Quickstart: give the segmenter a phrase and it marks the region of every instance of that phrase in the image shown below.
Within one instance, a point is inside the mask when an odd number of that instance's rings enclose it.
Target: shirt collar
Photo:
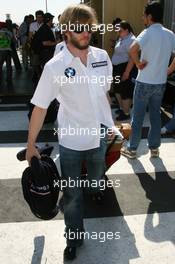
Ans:
[[[70,64],[73,60],[77,58],[78,57],[76,57],[71,53],[67,47],[66,43],[63,51],[64,55],[64,59],[66,66]],[[91,48],[93,47],[89,46],[88,51],[88,58],[89,56],[95,59],[96,58],[95,51]]]
[[[149,26],[151,27],[162,27],[162,24],[160,23],[154,23]]]
[[[72,53],[71,53],[67,47],[67,46],[65,43],[63,51],[64,59],[66,66],[71,63],[74,58],[75,58]]]
[[[42,23],[39,24],[37,21],[35,21],[37,28],[39,28],[44,24]]]
[[[89,46],[88,51],[88,56],[93,57],[91,58],[95,59],[98,57],[96,56],[97,54],[93,48],[91,47],[93,46]]]
[[[121,42],[123,40],[125,40],[129,38],[134,34],[130,33],[128,35],[122,38],[120,38]]]

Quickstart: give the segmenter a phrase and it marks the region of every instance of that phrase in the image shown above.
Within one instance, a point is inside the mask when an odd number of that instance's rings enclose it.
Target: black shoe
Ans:
[[[63,254],[64,260],[74,260],[76,257],[76,247],[72,247],[68,246],[64,249],[64,256]]]
[[[118,117],[116,117],[117,122],[118,121],[122,121],[130,119],[130,114],[121,113]]]
[[[104,202],[104,193],[101,191],[98,192],[92,195],[93,202],[94,201],[95,201],[97,205],[102,205]]]

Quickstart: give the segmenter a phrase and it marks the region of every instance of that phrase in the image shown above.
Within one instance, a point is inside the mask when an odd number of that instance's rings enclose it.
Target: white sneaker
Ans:
[[[151,158],[158,158],[159,156],[159,149],[158,148],[156,149],[150,149],[151,154]]]
[[[121,151],[120,151],[122,155],[126,157],[131,159],[135,159],[136,157],[136,151],[128,149],[127,147],[125,147],[121,148]]]

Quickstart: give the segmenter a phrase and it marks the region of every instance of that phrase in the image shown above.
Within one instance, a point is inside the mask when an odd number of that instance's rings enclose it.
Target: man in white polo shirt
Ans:
[[[135,42],[131,45],[130,54],[132,58],[139,70],[136,82],[134,94],[133,106],[132,129],[132,133],[127,147],[121,149],[121,153],[128,158],[136,158],[136,153],[141,137],[142,127],[147,106],[148,106],[151,126],[148,136],[148,146],[151,153],[151,157],[159,157],[159,147],[161,143],[161,127],[160,108],[162,99],[165,89],[167,78],[168,65],[172,53],[175,49],[175,36],[173,32],[162,26],[163,14],[163,10],[160,3],[154,1],[146,5],[143,16],[144,22],[147,27],[137,38]],[[139,60],[139,54],[141,50],[141,57]]]
[[[66,44],[65,40],[64,42],[63,40],[62,42],[58,43],[55,48],[54,56],[55,56],[64,49],[64,48]]]
[[[38,12],[37,10],[35,14],[36,18],[36,21],[35,21],[30,24],[29,33],[29,37],[32,38],[33,36],[43,24],[44,16],[44,12],[42,10],[38,10]]]
[[[86,161],[88,173],[88,179],[90,183],[95,180],[98,187],[89,189],[95,198],[99,199],[99,182],[102,178],[105,171],[106,131],[108,127],[113,137],[115,129],[107,96],[112,78],[112,66],[106,51],[89,46],[91,35],[91,24],[97,24],[95,11],[86,5],[82,4],[68,7],[61,16],[60,23],[68,26],[69,22],[76,26],[73,28],[67,28],[64,33],[67,39],[63,49],[46,64],[42,75],[34,95],[31,101],[35,106],[32,115],[29,127],[28,143],[26,157],[29,163],[32,156],[40,157],[35,145],[38,134],[42,126],[50,102],[56,97],[60,103],[58,116],[59,130],[59,141],[60,159],[62,178],[69,183],[69,180],[73,180],[75,184],[74,188],[68,185],[63,189],[64,207],[64,216],[66,228],[67,247],[64,252],[65,259],[74,259],[76,255],[76,247],[81,245],[83,241],[82,233],[84,232],[83,213],[83,189],[77,184],[81,177],[82,161]],[[83,24],[83,29],[79,27]]]

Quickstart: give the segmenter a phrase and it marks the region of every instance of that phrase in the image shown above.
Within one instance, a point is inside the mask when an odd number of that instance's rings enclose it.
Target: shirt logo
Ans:
[[[71,77],[71,79],[74,75],[75,77],[76,72],[74,68],[73,68],[70,67],[66,69],[65,72],[64,72],[66,77],[69,78]]]
[[[65,46],[61,46],[60,49],[60,51],[62,51],[64,47]]]
[[[107,66],[108,65],[107,61],[100,61],[102,62],[98,62],[92,63],[92,66],[93,68]]]

